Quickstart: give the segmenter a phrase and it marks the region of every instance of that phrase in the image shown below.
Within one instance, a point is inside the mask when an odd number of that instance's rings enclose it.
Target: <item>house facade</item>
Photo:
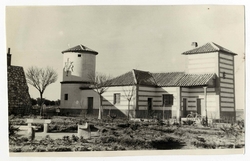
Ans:
[[[187,66],[185,72],[152,73],[148,71],[136,70],[134,69],[128,72],[110,80],[109,86],[107,90],[103,95],[102,104],[104,115],[113,114],[120,116],[127,116],[128,114],[132,117],[143,118],[150,118],[154,117],[165,118],[178,118],[185,117],[191,112],[196,112],[209,118],[216,119],[228,118],[235,119],[235,110],[234,57],[236,54],[210,41],[209,43],[182,53],[187,59]],[[69,67],[68,72],[65,67],[62,82],[61,107],[64,111],[79,113],[83,111],[88,114],[92,114],[96,115],[100,105],[98,95],[91,87],[91,82],[88,78],[89,72],[95,73],[95,57],[98,53],[90,49],[83,46],[77,46],[63,52],[64,56],[64,62],[66,67],[68,61],[74,68]],[[81,75],[76,73],[83,70],[86,72]],[[79,59],[79,53],[85,58]],[[76,63],[78,60],[82,63]],[[79,79],[75,79],[79,75]]]

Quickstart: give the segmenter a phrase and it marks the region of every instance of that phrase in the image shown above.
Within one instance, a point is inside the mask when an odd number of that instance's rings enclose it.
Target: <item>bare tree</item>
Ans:
[[[42,115],[43,111],[42,106],[43,94],[48,85],[49,85],[57,81],[58,76],[55,70],[49,67],[45,68],[46,69],[42,68],[35,67],[31,66],[33,67],[28,68],[26,74],[26,78],[28,83],[33,86],[38,90],[40,94],[41,104],[40,115]]]
[[[128,102],[128,116],[127,116],[129,120],[130,116],[130,103],[133,97],[135,92],[136,86],[131,86],[133,87],[130,86],[126,88],[123,87],[122,89],[123,89],[124,96],[127,100]]]
[[[95,73],[95,75],[93,74],[94,75],[89,75],[90,81],[91,79],[92,87],[97,93],[98,93],[100,101],[100,103],[98,115],[98,119],[102,119],[103,112],[103,108],[102,103],[103,98],[102,94],[106,92],[106,91],[109,87],[110,83],[110,81],[109,81],[111,77],[108,75],[101,73]]]

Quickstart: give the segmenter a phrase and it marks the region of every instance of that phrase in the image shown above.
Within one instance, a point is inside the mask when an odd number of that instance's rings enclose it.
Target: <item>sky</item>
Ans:
[[[44,93],[44,98],[52,100],[60,99],[60,82],[62,81],[63,57],[62,51],[81,44],[94,50],[99,53],[96,57],[96,71],[110,75],[114,77],[125,73],[133,69],[144,70],[152,72],[162,72],[185,71],[186,58],[182,53],[193,48],[190,43],[197,42],[200,46],[208,42],[214,42],[238,54],[235,58],[236,96],[236,108],[244,109],[245,95],[244,97],[245,85],[245,62],[244,55],[245,51],[244,6],[238,6],[195,5],[183,6],[165,5],[155,6],[81,6],[76,6],[18,6],[10,6],[6,7],[6,50],[11,47],[12,61],[12,65],[23,66],[25,72],[30,66],[45,67],[50,66],[58,72],[58,79],[55,83],[48,86]],[[29,85],[29,91],[32,98],[39,98],[39,92],[33,87]]]

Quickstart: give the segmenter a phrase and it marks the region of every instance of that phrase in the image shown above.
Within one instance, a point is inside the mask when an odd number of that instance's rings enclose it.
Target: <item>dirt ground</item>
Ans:
[[[62,118],[58,117],[51,120],[54,122],[49,125],[50,130],[48,133],[36,132],[34,141],[30,141],[27,134],[27,125],[19,125],[18,138],[10,141],[10,152],[41,152],[64,151],[112,151],[135,150],[159,150],[182,149],[217,149],[240,148],[244,148],[245,144],[244,139],[244,130],[237,125],[233,126],[229,124],[214,124],[213,126],[207,127],[200,125],[183,125],[179,124],[171,125],[166,122],[160,122],[156,120],[138,121],[115,120],[113,121],[91,119],[87,120],[91,126],[91,139],[85,139],[77,136],[76,123],[80,121],[76,118]]]

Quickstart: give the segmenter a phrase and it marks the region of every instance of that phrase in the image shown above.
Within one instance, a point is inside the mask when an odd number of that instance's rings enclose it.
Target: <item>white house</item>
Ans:
[[[114,113],[120,116],[127,116],[130,108],[130,116],[143,118],[157,116],[167,118],[177,118],[186,117],[189,112],[196,112],[204,116],[207,114],[208,118],[218,119],[221,118],[235,119],[235,100],[234,57],[236,54],[210,41],[204,45],[182,53],[187,59],[187,67],[185,72],[176,72],[152,73],[148,71],[134,70],[134,69],[111,80],[108,90],[103,95],[102,105],[104,110],[104,116],[110,113]],[[61,83],[61,108],[64,112],[77,113],[84,111],[88,114],[92,114],[97,115],[100,104],[98,94],[91,88],[89,74],[95,74],[95,56],[99,53],[82,45],[63,51],[64,57],[64,63],[63,80]]]

